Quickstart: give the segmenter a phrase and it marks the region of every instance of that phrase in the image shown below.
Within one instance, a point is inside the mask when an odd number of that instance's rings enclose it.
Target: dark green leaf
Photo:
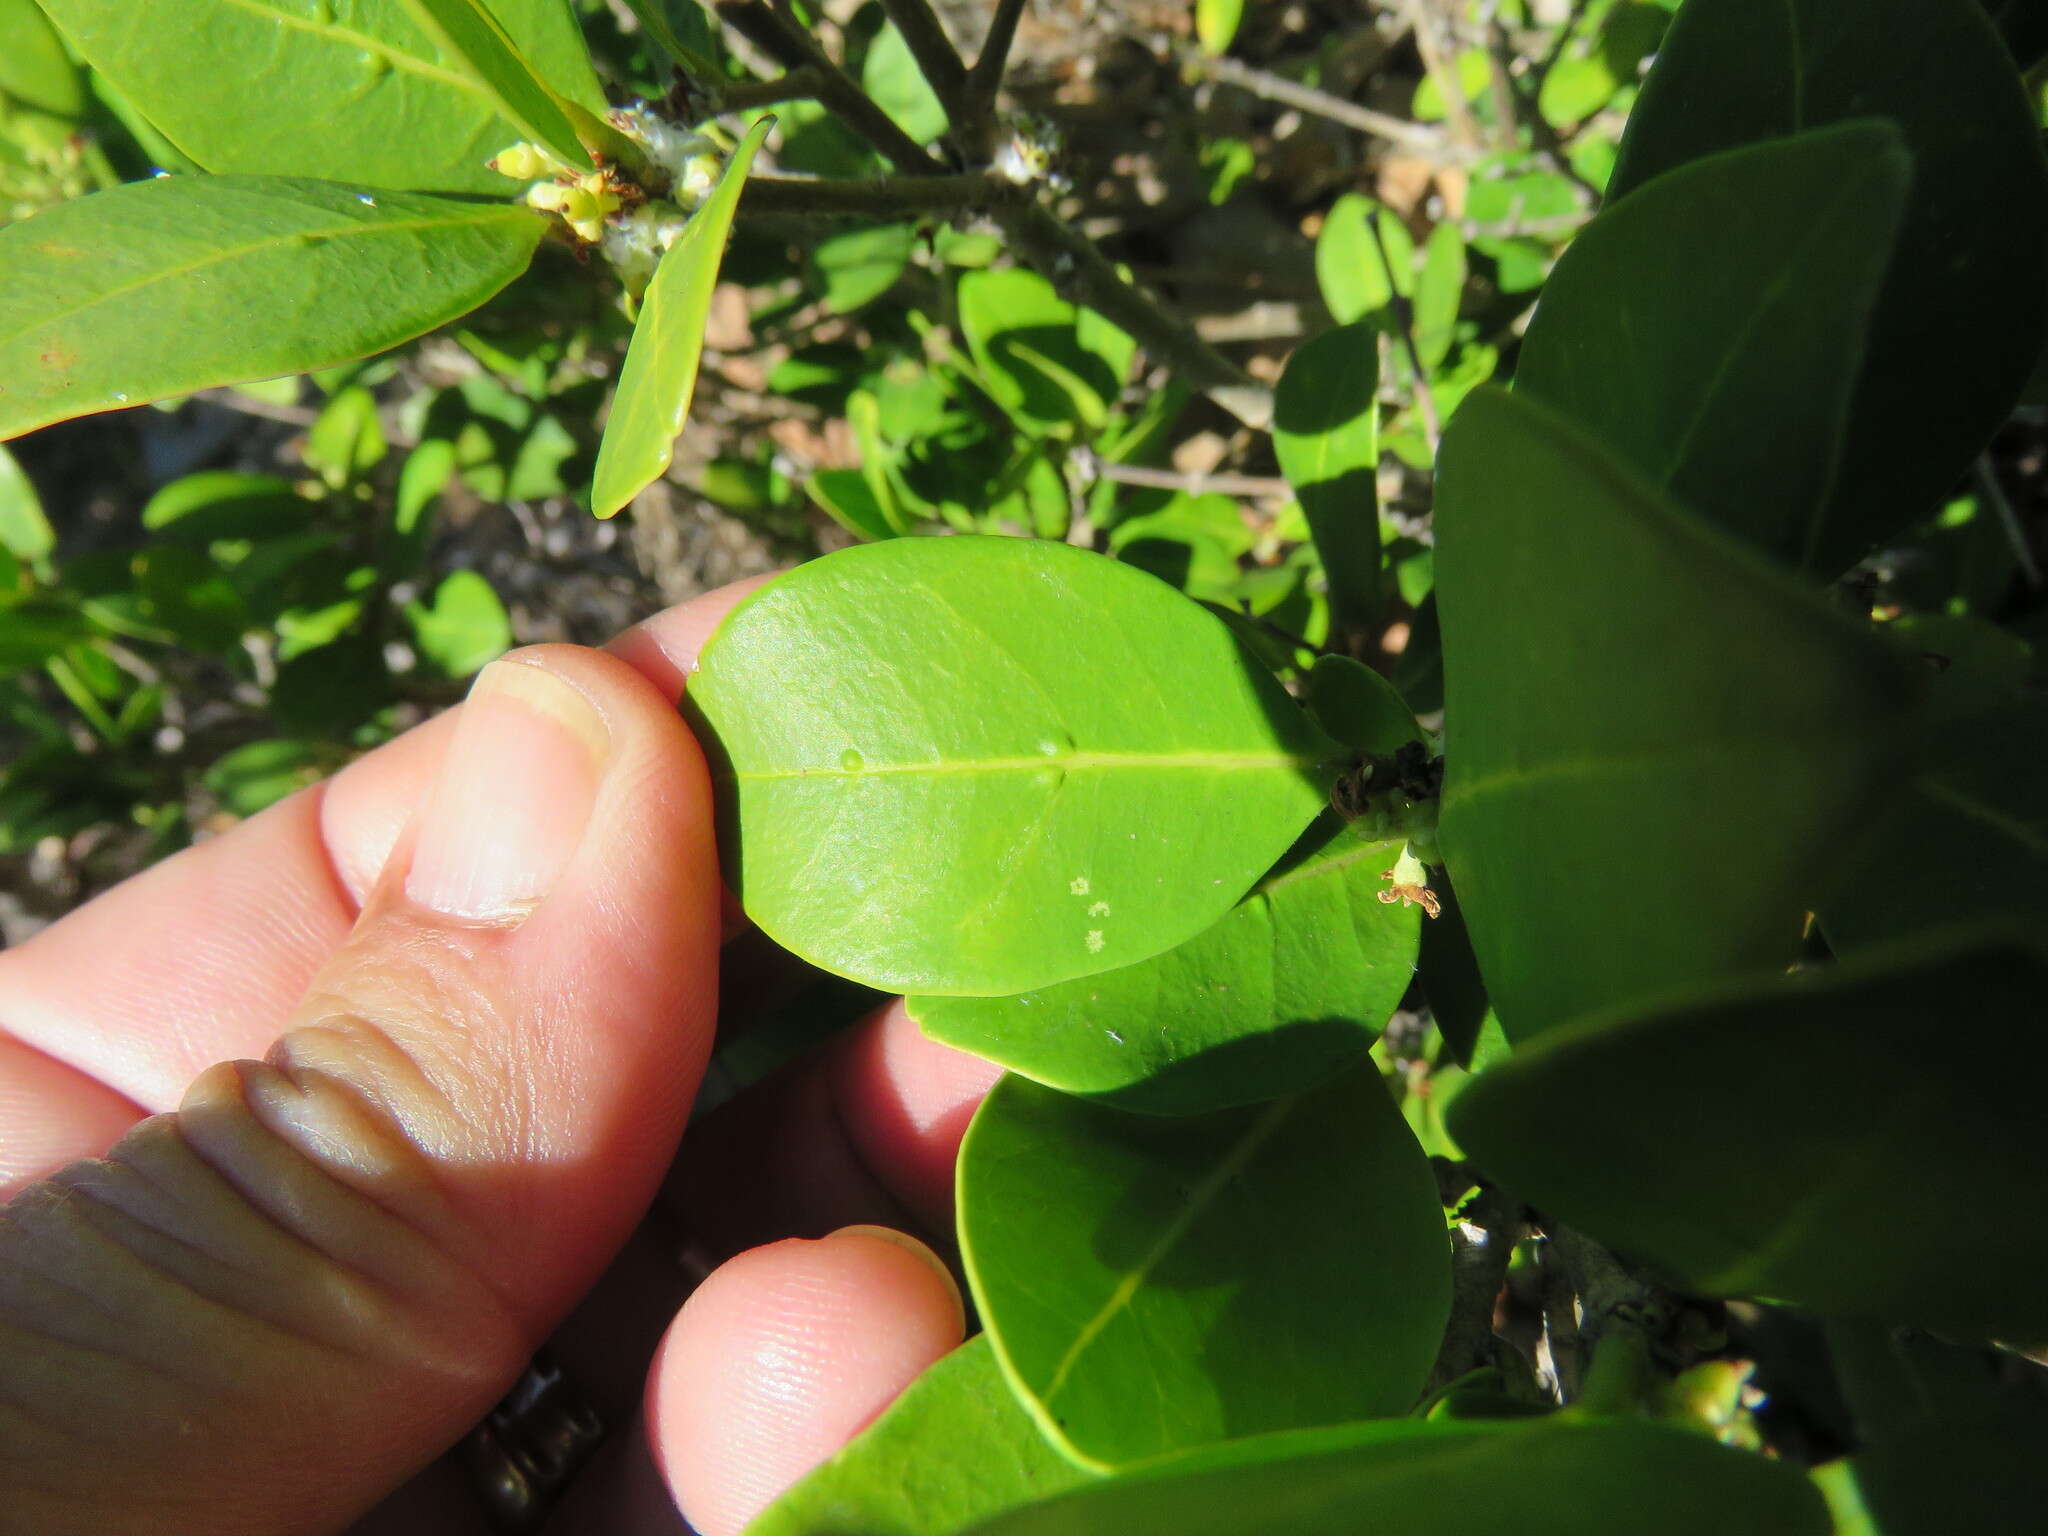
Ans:
[[[746,1528],[744,1536],[953,1536],[971,1523],[1086,1481],[1088,1475],[1052,1447],[1006,1383],[985,1335],[974,1338],[928,1369],[861,1435],[794,1486]]]
[[[1347,1536],[1737,1536],[1827,1536],[1830,1527],[1822,1501],[1795,1468],[1721,1446],[1703,1436],[1644,1422],[1583,1420],[1563,1416],[1505,1426],[1397,1421],[1266,1436],[1157,1462],[975,1526],[972,1536]]]
[[[1006,995],[1137,961],[1168,950],[1215,922],[1292,841],[1325,800],[1336,750],[1209,613],[1131,567],[1060,544],[980,537],[894,540],[842,551],[783,576],[738,606],[705,648],[688,703],[721,785],[726,873],[749,913],[779,943],[825,968],[880,987],[943,994]]]
[[[1404,844],[1330,816],[1309,834],[1310,850],[1294,852],[1214,926],[1152,960],[1009,998],[912,997],[908,1009],[931,1038],[990,1059],[1047,1085],[1151,1114],[1196,1114],[1302,1091],[1367,1051],[1412,978],[1419,913],[1377,900]]]
[[[484,577],[472,571],[462,570],[451,573],[437,586],[430,603],[410,603],[407,612],[421,653],[450,678],[467,678],[510,648],[512,641],[511,624],[501,601]]]
[[[142,527],[197,546],[224,539],[260,539],[303,532],[314,509],[294,491],[290,482],[280,477],[225,470],[208,470],[186,475],[164,486],[147,501],[141,515]]]
[[[402,0],[357,0],[342,8],[327,0],[154,0],[147,25],[138,24],[135,0],[43,0],[44,8],[85,57],[185,154],[209,171],[321,178],[401,190],[503,194],[509,184],[486,166],[490,157],[522,136],[473,78],[440,51],[408,14]],[[606,108],[576,22],[564,0],[490,0],[491,10],[518,47],[557,89],[595,112]]]
[[[60,204],[0,230],[0,438],[50,422],[213,386],[326,366],[393,347],[478,306],[523,270],[543,230],[541,217],[522,209],[273,177],[164,177]]]
[[[1973,946],[1888,952],[1881,960],[1734,986],[1639,1017],[1606,1015],[1528,1046],[1466,1087],[1450,1112],[1451,1130],[1481,1168],[1557,1219],[1662,1268],[1699,1295],[1774,1297],[1823,1312],[1918,1323],[1948,1331],[2048,1339],[2048,1225],[2018,1220],[2048,1186],[2048,1139],[2041,1135],[2040,1085],[2048,1071],[2048,1032],[2041,1027],[2048,961],[2019,945],[1975,940]],[[1970,1051],[1937,1046],[1944,1020],[1968,1020]]]
[[[1870,313],[1883,285],[1911,178],[1911,164],[1895,127],[1873,119],[1740,148],[1681,165],[1594,220],[1559,261],[1525,337],[1515,387],[1559,409],[1689,509],[1792,565],[1809,565],[1824,540]]]
[[[1810,569],[1829,577],[1853,562],[1873,541],[1925,517],[2011,408],[2048,328],[2048,186],[2036,124],[2012,63],[1976,0],[1791,0],[1762,8],[1750,0],[1689,0],[1673,23],[1632,115],[1608,195],[1625,201],[1658,176],[1718,151],[1856,118],[1885,117],[1898,124],[1913,159],[1913,179],[1900,239],[1877,303],[1828,510],[1805,556]],[[1928,410],[1929,381],[1939,381],[1940,410]]]
[[[1411,743],[1421,744],[1425,739],[1413,715],[1391,684],[1376,672],[1347,656],[1326,655],[1317,660],[1310,673],[1304,698],[1311,712],[1327,734],[1358,753],[1387,758]]]
[[[710,306],[739,194],[755,152],[774,125],[773,117],[758,121],[730,156],[718,183],[663,257],[645,296],[600,445],[592,489],[593,512],[610,518],[668,469],[693,396]]]
[[[841,526],[863,539],[878,540],[896,537],[908,532],[909,528],[892,519],[892,511],[878,499],[860,470],[832,469],[819,471],[805,483],[806,493]]]
[[[1326,574],[1339,627],[1362,632],[1378,618],[1380,550],[1376,476],[1378,461],[1378,337],[1372,325],[1360,323],[1340,327],[1300,347],[1289,360],[1275,393],[1274,445],[1282,471],[1299,499]]]
[[[471,81],[492,107],[524,137],[549,151],[566,166],[586,172],[595,168],[587,149],[580,143],[558,100],[483,0],[399,0],[419,28],[436,46],[442,59]]]
[[[1902,737],[1919,679],[1905,660],[1764,559],[1682,512],[1548,407],[1488,387],[1469,398],[1444,439],[1436,518],[1449,730],[1441,840],[1496,1010],[1517,1042],[1574,1016],[1648,993],[1791,961],[1812,904]]]
[[[959,1238],[976,1302],[1007,1373],[1050,1433],[1084,1465],[1108,1468],[1228,1438],[1402,1413],[1413,1404],[1437,1352],[1449,1307],[1449,1252],[1434,1177],[1370,1062],[1313,1092],[1261,1107],[1181,1120],[1134,1115],[1091,1104],[1014,1076],[1003,1078],[978,1111],[961,1149]]]
[[[1000,403],[1033,431],[1058,431],[1103,422],[1119,394],[1136,350],[1131,338],[1096,315],[1067,303],[1037,274],[1019,269],[966,272],[958,284],[959,323],[974,359]]]
[[[850,313],[886,293],[904,272],[916,242],[916,225],[905,223],[869,227],[835,233],[818,242],[810,255],[822,279],[824,304],[835,313]]]

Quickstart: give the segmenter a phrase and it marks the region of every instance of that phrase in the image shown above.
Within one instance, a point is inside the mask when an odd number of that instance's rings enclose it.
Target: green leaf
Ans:
[[[805,491],[826,513],[848,531],[865,540],[879,540],[897,537],[910,531],[891,518],[891,511],[879,499],[860,469],[830,469],[817,472],[805,484]]]
[[[674,443],[686,420],[701,357],[703,336],[725,246],[749,164],[776,120],[769,116],[756,123],[732,154],[716,186],[663,257],[643,301],[600,446],[594,476],[591,506],[599,517],[612,517],[670,467]]]
[[[1063,301],[1044,278],[1020,268],[965,272],[958,285],[958,318],[971,354],[999,403],[1034,433],[1067,430],[1092,421],[1099,425],[1118,396],[1136,351],[1131,338],[1102,318]]]
[[[0,107],[10,100],[15,104],[59,119],[76,120],[85,114],[88,100],[83,80],[35,0],[0,0],[0,37],[6,40],[0,51]]]
[[[2010,1536],[2036,1525],[2048,1501],[2048,1464],[2044,1464],[2040,1449],[2048,1440],[2048,1411],[2038,1402],[2021,1401],[1996,1410],[1931,1418],[1879,1441],[1836,1467],[1845,1477],[1872,1536]]]
[[[1822,928],[1837,954],[1886,948],[1898,939],[1936,925],[2008,915],[2048,918],[2048,793],[2043,793],[2042,764],[2048,761],[2048,700],[2021,697],[1933,727],[1916,755],[1911,778],[1875,814],[1861,833],[1859,850],[1818,905]]]
[[[1467,192],[1466,217],[1480,225],[1505,231],[1474,238],[1472,248],[1496,261],[1496,282],[1503,293],[1523,293],[1543,285],[1556,247],[1567,238],[1568,231],[1560,225],[1579,213],[1583,196],[1573,182],[1559,173],[1519,170],[1520,161],[1513,168],[1496,165],[1493,175],[1476,172]]]
[[[330,488],[338,490],[362,478],[384,458],[388,448],[377,414],[376,399],[367,388],[357,385],[341,390],[333,396],[308,431],[303,456],[307,466],[320,475]]]
[[[950,1536],[976,1521],[1082,1483],[1089,1476],[1052,1448],[1005,1381],[985,1334],[973,1338],[924,1372],[868,1429],[789,1490],[745,1528],[744,1536]]]
[[[2047,1227],[2012,1218],[2037,1206],[2048,1172],[2039,1101],[2048,1048],[2039,1020],[2048,962],[2019,944],[1973,939],[1970,947],[1895,949],[1880,959],[1733,986],[1638,1017],[1606,1015],[1527,1047],[1467,1086],[1450,1111],[1451,1129],[1478,1166],[1557,1219],[1660,1267],[1698,1295],[1771,1297],[1826,1312],[2039,1342],[2048,1338]],[[1969,1052],[1928,1050],[1929,1030],[1944,1018],[1968,1020]]]
[[[20,561],[33,564],[46,558],[55,550],[55,535],[33,485],[11,452],[0,445],[0,547]]]
[[[811,259],[822,280],[822,300],[833,313],[849,314],[885,294],[903,273],[916,244],[917,230],[915,224],[899,223],[843,231],[823,238],[812,248]]]
[[[224,754],[207,769],[202,780],[227,811],[238,816],[249,817],[316,781],[327,764],[314,744],[294,739],[269,739],[249,743]]]
[[[1795,958],[1805,916],[1897,746],[1920,681],[1906,661],[1771,563],[1679,510],[1547,406],[1487,387],[1469,397],[1445,437],[1438,487],[1436,556],[1448,719],[1457,721],[1442,802],[1442,844],[1502,1026],[1517,1043],[1582,1011]]]
[[[1904,135],[1914,171],[1900,237],[1876,304],[1832,495],[1806,556],[1809,569],[1830,577],[1852,563],[1872,542],[1926,517],[2011,408],[2035,360],[2048,320],[2048,184],[2035,122],[2010,59],[1976,0],[1796,0],[1761,8],[1750,0],[1689,0],[1672,23],[1630,120],[1609,192],[1624,205],[1656,177],[1717,151],[1856,118],[1889,117]],[[1927,409],[1929,381],[1939,381],[1940,410]]]
[[[212,469],[184,476],[160,488],[145,505],[140,518],[144,528],[187,543],[202,545],[225,539],[261,539],[304,532],[312,513],[312,507],[283,477]]]
[[[1090,1095],[1120,1108],[1156,1114],[1198,1114],[1302,1091],[1367,1051],[1413,979],[1419,912],[1376,899],[1404,844],[1327,815],[1305,842],[1213,927],[1154,959],[1014,997],[911,997],[908,1010],[928,1036],[1069,1093]]]
[[[1436,225],[1426,242],[1413,293],[1413,330],[1416,349],[1424,369],[1430,373],[1441,367],[1452,348],[1467,275],[1466,247],[1457,226],[1447,222]]]
[[[1569,416],[1683,505],[1792,565],[1808,565],[1823,542],[1871,311],[1883,285],[1912,176],[1904,144],[1890,123],[1872,119],[1739,148],[1681,165],[1596,218],[1558,262],[1526,334],[1515,386]]]
[[[1368,667],[1348,656],[1326,655],[1318,658],[1311,670],[1303,699],[1324,732],[1354,751],[1368,756],[1389,757],[1411,743],[1422,744],[1425,738],[1410,710],[1392,684]]]
[[[270,177],[171,177],[128,185],[59,205],[0,230],[0,438],[54,421],[220,385],[330,365],[391,348],[480,305],[524,269],[545,227],[542,218],[524,209]]]
[[[1273,437],[1280,468],[1299,499],[1325,572],[1339,630],[1363,633],[1376,623],[1380,609],[1380,551],[1377,485],[1378,445],[1378,340],[1373,326],[1356,322],[1335,329],[1301,346],[1289,359],[1276,390]]]
[[[1508,1425],[1397,1421],[1261,1437],[1171,1459],[1091,1484],[976,1526],[973,1536],[1128,1536],[1155,1531],[1190,1536],[1589,1536],[1828,1536],[1829,1522],[1821,1499],[1791,1466],[1720,1446],[1704,1436],[1643,1422],[1585,1420],[1562,1416]]]
[[[1396,297],[1413,293],[1413,239],[1396,214],[1361,194],[1347,193],[1331,207],[1315,245],[1315,265],[1319,287],[1326,307],[1341,326],[1384,312]]]
[[[331,0],[158,0],[141,26],[132,0],[43,0],[44,8],[81,54],[181,151],[209,171],[321,178],[389,189],[501,194],[510,186],[485,163],[523,133],[502,117],[489,93],[420,30],[402,0],[361,0],[339,7]],[[605,108],[577,23],[563,0],[489,0],[507,35],[557,90],[596,112]]]
[[[1212,55],[1222,55],[1228,51],[1240,27],[1246,0],[1195,0],[1195,26],[1197,38],[1204,51]]]
[[[960,1164],[960,1242],[977,1305],[1008,1375],[1049,1433],[1083,1465],[1108,1468],[1223,1439],[1402,1413],[1412,1406],[1437,1353],[1449,1307],[1449,1250],[1433,1174],[1370,1062],[1310,1093],[1264,1106],[1183,1120],[1124,1114],[1009,1075],[986,1098],[963,1141]]]
[[[582,145],[553,92],[538,77],[535,69],[482,0],[400,0],[414,21],[439,50],[442,58],[468,77],[497,111],[527,139],[545,148],[564,164],[581,172],[596,169],[587,149]]]
[[[863,89],[903,131],[919,144],[928,144],[940,137],[950,124],[946,110],[919,67],[904,38],[892,23],[884,23],[869,45],[860,73]]]
[[[1188,939],[1224,915],[1324,804],[1336,751],[1270,676],[1249,662],[1217,618],[1140,571],[1061,544],[988,537],[895,540],[842,551],[785,575],[738,605],[706,646],[687,702],[720,783],[725,873],[751,916],[779,943],[826,969],[882,988],[940,994],[1007,995],[1148,958]]]
[[[409,603],[407,613],[420,653],[450,678],[467,678],[512,647],[510,619],[496,593],[485,578],[472,570],[457,570],[445,578],[435,590],[430,604]]]

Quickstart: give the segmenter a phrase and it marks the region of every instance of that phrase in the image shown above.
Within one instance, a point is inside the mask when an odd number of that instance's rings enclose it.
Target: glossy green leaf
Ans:
[[[588,150],[582,145],[553,92],[536,75],[535,70],[483,0],[399,0],[415,23],[438,50],[441,58],[471,80],[492,107],[526,139],[547,149],[566,166],[585,171],[595,169]]]
[[[1465,1088],[1450,1112],[1451,1130],[1480,1167],[1536,1206],[1612,1247],[1656,1264],[1699,1295],[1773,1297],[1821,1311],[2038,1341],[2048,1338],[2048,1226],[2012,1218],[2037,1207],[2048,1178],[2048,1138],[2041,1135],[2040,1085],[2048,1071],[2048,1032],[2041,1028],[2048,962],[2028,948],[1978,939],[1969,947],[1893,949],[1878,960],[1738,985],[1636,1017],[1605,1015],[1527,1047]],[[1930,1030],[1949,1019],[1968,1020],[1969,1051],[1929,1050]]]
[[[1088,1481],[1088,1475],[1052,1447],[1005,1381],[985,1334],[968,1341],[920,1375],[869,1428],[793,1487],[746,1527],[744,1536],[951,1536],[977,1521]]]
[[[961,1247],[975,1301],[1007,1373],[1048,1432],[1085,1466],[1113,1467],[1222,1439],[1403,1413],[1413,1405],[1438,1350],[1449,1307],[1449,1251],[1433,1173],[1370,1062],[1309,1093],[1257,1107],[1186,1119],[1133,1115],[1068,1096],[1013,1075],[1001,1080],[978,1111],[962,1146],[959,1181]]]
[[[1526,335],[1516,372],[1516,390],[1555,406],[1691,510],[1792,565],[1806,565],[1822,543],[1870,315],[1882,287],[1911,181],[1911,164],[1894,126],[1872,119],[1735,149],[1681,165],[1594,220],[1557,263]]]
[[[1823,577],[1837,574],[1875,540],[1926,517],[2010,409],[2035,360],[2048,319],[2048,184],[2036,125],[2008,55],[1976,0],[1791,0],[1763,8],[1748,0],[1688,0],[1669,30],[1633,112],[1608,193],[1624,203],[1660,175],[1717,151],[1855,118],[1889,117],[1904,134],[1914,170],[1901,235],[1874,312],[1837,478],[1805,563]],[[1927,408],[1930,380],[1939,380],[1940,409]]]
[[[1132,339],[1100,317],[1065,302],[1045,279],[1022,269],[968,271],[958,282],[958,318],[971,354],[999,402],[1032,431],[1056,431],[1092,421],[1100,425],[1117,398],[1136,351]]]
[[[1228,51],[1240,27],[1245,7],[1245,0],[1195,0],[1195,24],[1197,39],[1204,50],[1212,55],[1221,55]]]
[[[425,658],[450,678],[467,678],[510,648],[513,637],[505,607],[486,579],[475,571],[459,570],[447,575],[435,590],[430,602],[409,604],[407,612],[419,650]]]
[[[1561,1416],[1504,1426],[1396,1421],[1265,1436],[1133,1470],[983,1523],[973,1536],[1249,1536],[1627,1536],[1828,1536],[1829,1524],[1823,1503],[1795,1468],[1752,1454],[1724,1448],[1703,1436],[1644,1422],[1584,1420]]]
[[[35,0],[0,0],[0,71],[0,106],[8,101],[60,119],[77,119],[85,112],[88,100],[83,80]]]
[[[525,209],[271,177],[173,177],[132,184],[62,204],[0,230],[0,438],[54,421],[219,385],[330,365],[393,347],[480,305],[523,271],[545,227],[541,218]]]
[[[617,514],[643,489],[667,471],[694,392],[711,301],[740,192],[753,157],[775,122],[763,117],[732,153],[717,185],[663,257],[642,303],[598,452],[592,491],[592,508],[600,518]]]
[[[916,143],[929,144],[947,130],[948,118],[945,108],[923,74],[901,33],[893,24],[885,23],[870,43],[861,69],[862,88]]]
[[[46,559],[55,549],[55,536],[34,486],[11,452],[0,445],[0,547],[20,561],[31,563]]]
[[[1572,1016],[1656,991],[1792,961],[1809,910],[1895,752],[1920,681],[1904,659],[1765,559],[1683,512],[1546,405],[1488,388],[1470,396],[1445,437],[1437,490],[1437,595],[1441,610],[1447,719],[1456,722],[1442,804],[1442,844],[1502,1026],[1519,1042]]]
[[[393,189],[501,194],[511,185],[486,166],[490,156],[525,135],[502,116],[487,92],[420,29],[401,0],[151,0],[147,25],[139,24],[134,0],[43,0],[44,8],[82,54],[185,154],[211,172],[313,177]],[[506,33],[556,91],[597,112],[606,107],[576,21],[564,0],[488,0]]]
[[[1383,312],[1396,297],[1413,293],[1413,239],[1396,214],[1361,194],[1347,193],[1332,206],[1317,237],[1314,260],[1319,287],[1326,306],[1341,326]]]
[[[1289,359],[1276,390],[1273,437],[1280,468],[1299,499],[1326,576],[1339,628],[1362,631],[1376,622],[1380,609],[1380,551],[1377,484],[1378,440],[1378,337],[1370,324],[1356,323],[1339,327],[1301,346]]]
[[[1859,850],[1818,905],[1822,929],[1837,953],[1882,949],[1909,934],[1942,924],[2001,915],[2048,917],[2048,785],[2044,785],[2043,765],[2048,762],[2048,699],[2017,698],[1931,728],[1914,760],[1910,779],[1874,814],[1860,835]]]
[[[1366,1052],[1412,980],[1420,912],[1377,900],[1404,844],[1331,816],[1227,915],[1196,937],[1150,960],[1010,998],[911,997],[908,1010],[928,1036],[1070,1093],[1091,1095],[1120,1108],[1158,1114],[1197,1114],[1300,1092]]]
[[[1060,544],[1001,538],[901,539],[844,550],[785,575],[739,605],[706,646],[687,701],[720,785],[726,874],[752,917],[779,943],[826,969],[890,990],[988,996],[1016,993],[1148,958],[1188,939],[1221,917],[1294,839],[1325,801],[1336,749],[1210,613],[1131,567]]]

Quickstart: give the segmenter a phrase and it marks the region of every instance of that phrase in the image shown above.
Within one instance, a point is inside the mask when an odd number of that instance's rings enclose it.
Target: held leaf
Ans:
[[[597,456],[592,493],[592,508],[599,517],[612,517],[668,469],[693,396],[712,297],[740,193],[752,158],[776,121],[767,116],[756,123],[730,157],[718,183],[659,262],[637,320]]]
[[[1085,1467],[1110,1468],[1222,1439],[1402,1413],[1413,1405],[1437,1353],[1449,1307],[1449,1251],[1433,1173],[1370,1062],[1307,1095],[1186,1120],[1134,1115],[1086,1102],[1011,1075],[997,1084],[970,1125],[960,1160],[960,1244],[976,1303],[1009,1377],[1050,1434]]]
[[[687,700],[720,792],[724,869],[749,914],[777,942],[826,969],[887,990],[984,997],[1021,992],[1158,955],[1217,921],[1286,848],[1324,803],[1339,753],[1213,615],[1141,571],[1059,543],[975,536],[894,540],[843,550],[784,575],[739,605],[707,644]]]
[[[57,205],[0,231],[0,439],[52,422],[215,386],[308,371],[386,350],[478,307],[524,270],[544,229],[542,219],[525,209],[284,178],[162,177]]]
[[[1407,904],[1378,900],[1404,843],[1330,816],[1317,824],[1305,843],[1210,929],[1153,959],[1010,998],[912,997],[908,1010],[928,1036],[1070,1093],[1089,1095],[1122,1109],[1161,1114],[1197,1114],[1299,1092],[1367,1051],[1412,979],[1421,912]]]

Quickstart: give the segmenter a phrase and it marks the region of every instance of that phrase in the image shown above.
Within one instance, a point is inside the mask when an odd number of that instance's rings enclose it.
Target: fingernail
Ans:
[[[906,1232],[885,1226],[872,1224],[857,1224],[844,1227],[827,1234],[827,1239],[853,1235],[863,1235],[880,1240],[914,1255],[942,1278],[964,1318],[964,1300],[957,1281],[945,1262],[932,1248]]]
[[[585,832],[609,753],[609,734],[600,716],[580,692],[541,666],[504,658],[483,669],[464,704],[437,779],[424,805],[405,892],[412,901],[452,918],[513,924],[537,907],[574,856]]]

